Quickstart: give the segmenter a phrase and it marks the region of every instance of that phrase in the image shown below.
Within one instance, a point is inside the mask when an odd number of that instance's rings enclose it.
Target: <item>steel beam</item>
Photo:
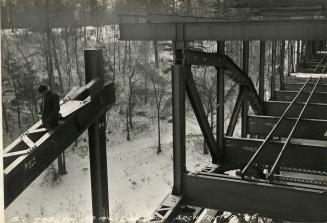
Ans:
[[[247,123],[248,105],[248,88],[247,88],[244,86],[240,86],[240,92],[245,95],[243,99],[242,106],[241,118],[242,118],[241,132],[241,136],[243,137],[247,137]],[[243,41],[243,71],[246,76],[248,76],[249,68],[249,41]]]
[[[275,100],[278,101],[284,101],[288,102],[292,101],[298,92],[299,91],[283,91],[285,90],[278,91],[278,89],[276,92],[276,96]],[[327,93],[325,92],[315,92],[312,97],[310,101],[310,103],[327,103]],[[298,97],[297,102],[305,102],[310,93],[306,92],[304,92]]]
[[[313,173],[327,175],[327,146],[309,144],[301,143],[289,143],[288,148],[283,157],[279,166],[285,168],[283,169],[289,168],[296,171],[301,172],[307,171]],[[225,137],[225,161],[237,164],[243,165],[247,164],[248,161],[257,150],[263,142],[265,140],[253,139],[247,139],[239,138]],[[277,141],[270,141],[266,146],[262,152],[257,158],[255,163],[262,168],[266,168],[267,165],[270,166],[274,163],[275,159],[277,156],[283,145],[283,142]]]
[[[300,89],[303,85],[304,84],[298,83],[285,83],[285,90],[290,91],[296,91]],[[327,92],[327,84],[323,84],[319,83],[319,84],[316,88],[316,92]],[[312,89],[314,85],[309,83],[310,84],[303,89],[307,91],[313,90]],[[323,82],[322,80],[321,82]]]
[[[182,197],[180,196],[176,196],[172,194],[168,194],[161,204],[159,206],[154,213],[152,218],[150,221],[150,222],[157,223],[161,223],[165,222],[170,223],[168,222],[173,222],[173,219],[178,216],[180,205],[181,207],[181,203]]]
[[[292,75],[293,76],[286,76],[285,79],[286,82],[292,84],[299,84],[303,85],[304,82],[305,84],[306,78],[297,77]],[[327,84],[327,78],[320,77],[320,81],[319,85],[326,84]],[[315,83],[315,81],[319,78],[311,77],[311,80],[309,82],[310,84]]]
[[[327,120],[327,104],[315,103],[309,103],[303,115],[303,118],[312,119],[322,119]],[[264,102],[265,115],[270,116],[281,116],[288,106],[290,102],[274,101],[267,101],[269,102]],[[304,103],[295,103],[290,109],[288,113],[288,117],[298,117],[299,114],[302,107],[303,107]]]
[[[265,91],[264,89],[265,87],[265,53],[266,52],[265,47],[266,45],[264,40],[260,41],[260,59],[259,64],[260,62],[259,69],[259,96],[262,101],[264,101]]]
[[[219,163],[222,161],[223,155],[222,150],[217,150],[217,143],[215,139],[211,129],[201,101],[200,96],[197,90],[196,85],[191,72],[191,68],[192,67],[188,66],[185,70],[186,80],[185,84],[186,88],[186,91],[190,101],[192,107],[198,122],[205,139],[207,145],[211,154],[213,163]]]
[[[266,183],[262,181],[253,182],[242,180],[237,178],[219,174],[211,174],[201,175],[189,174],[184,176],[185,186],[185,191],[182,203],[189,205],[214,209],[225,210],[230,212],[256,214],[257,213],[264,217],[289,221],[316,222],[322,222],[327,221],[327,213],[325,209],[327,202],[326,190],[311,189],[300,187],[281,185],[275,185]]]
[[[222,56],[215,53],[198,52],[193,50],[184,50],[184,57],[185,55],[184,62],[185,64],[200,65],[215,66],[219,66],[223,65],[225,72],[224,74],[226,75],[239,85],[245,85],[248,89],[248,100],[251,107],[255,114],[263,114],[263,108],[262,103],[260,99],[250,78],[226,55]]]
[[[300,40],[297,40],[296,43],[297,43],[296,54],[296,72],[299,72],[300,58],[301,58],[300,53]]]
[[[293,138],[299,138],[317,140],[327,140],[327,120],[311,119],[302,119],[299,123],[296,131]],[[265,136],[269,134],[273,127],[278,121],[279,117],[265,116],[248,116],[248,130],[249,134],[256,134],[261,136]],[[287,118],[282,121],[279,128],[275,131],[274,136],[287,137],[293,126],[296,120],[295,118]]]
[[[237,99],[235,103],[234,107],[230,120],[226,133],[227,136],[233,136],[234,131],[236,126],[240,111],[241,110],[244,96],[245,95],[241,93],[243,92],[239,92]]]
[[[280,89],[282,89],[282,91],[285,87],[284,80],[284,76],[285,54],[285,42],[284,40],[282,41],[281,42],[280,48],[281,46],[280,53],[280,68],[279,73],[280,85]]]
[[[59,126],[46,132],[37,133],[32,133],[29,137],[35,143],[37,147],[28,153],[11,159],[10,157],[4,159],[4,202],[6,207],[26,189],[33,181],[37,177],[78,137],[94,122],[112,106],[115,101],[115,92],[113,83],[110,83],[105,85],[102,92],[93,100],[87,102],[81,107],[65,118],[64,122],[60,122]],[[3,153],[9,153],[26,148],[21,146],[23,145],[19,140],[14,142],[5,149]],[[41,120],[29,129],[32,130],[37,129],[42,127]],[[87,91],[83,91],[84,98],[88,97],[89,95]],[[99,98],[103,98],[103,102],[101,105]]]
[[[225,95],[224,86],[225,86],[224,81],[224,71],[223,64],[221,64],[221,66],[216,67],[217,71],[217,102],[216,129],[216,133],[217,149],[216,147],[217,152],[216,153],[221,155],[223,158],[224,150],[224,99],[224,93]],[[225,42],[221,41],[217,41],[217,54],[222,55],[226,54],[225,53]]]
[[[271,92],[270,96],[270,100],[274,100],[275,99],[276,81],[276,42],[274,39],[272,42],[272,46],[271,63],[271,69],[270,86],[270,92]]]
[[[182,176],[186,171],[185,145],[185,66],[181,65],[173,65],[172,70],[172,104],[173,114],[172,112],[173,120],[173,164],[174,178],[173,195],[181,195],[183,192],[183,187]]]
[[[184,41],[207,40],[278,40],[296,39],[307,40],[322,40],[327,39],[327,20],[296,20],[292,21],[259,21],[215,22],[184,23]],[[131,23],[127,24],[120,24],[120,40],[171,40],[175,41],[178,40],[178,36],[176,32],[176,24],[172,23]]]
[[[326,1],[322,0],[312,0],[309,2],[305,0],[272,0],[274,1],[268,0],[232,0],[225,3],[224,3],[226,7],[245,8],[268,8],[285,7],[286,9],[290,7],[291,8],[295,8],[308,7],[312,7],[317,6],[315,7],[326,6],[327,8],[327,4]]]
[[[107,166],[106,143],[106,117],[103,113],[88,129],[90,164],[91,187],[92,201],[92,209],[94,218],[94,222],[109,222],[109,205],[108,182]],[[98,49],[88,49],[84,51],[85,65],[85,80],[86,84],[87,84],[96,78],[100,79],[99,83],[103,86],[104,78],[104,67],[102,54],[102,50]],[[94,88],[89,91],[92,99],[97,92],[97,88]],[[99,97],[100,103],[103,103],[103,99]],[[104,221],[100,220],[104,217]]]

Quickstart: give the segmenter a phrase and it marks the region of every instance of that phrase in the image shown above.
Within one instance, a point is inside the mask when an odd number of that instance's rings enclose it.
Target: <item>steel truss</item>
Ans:
[[[321,180],[318,176],[327,177],[327,161],[323,157],[327,157],[327,149],[325,144],[316,144],[314,140],[326,140],[327,122],[325,111],[327,104],[325,98],[316,95],[325,94],[325,80],[310,78],[303,85],[297,79],[295,84],[283,82],[285,90],[275,91],[275,101],[264,102],[260,99],[246,73],[246,66],[241,69],[226,56],[221,54],[200,52],[190,50],[176,49],[178,64],[173,66],[173,99],[174,143],[174,164],[174,190],[166,199],[177,196],[179,201],[172,206],[161,205],[155,213],[155,218],[151,221],[169,222],[173,219],[177,220],[183,216],[203,218],[204,212],[216,217],[220,212],[216,210],[224,210],[251,214],[258,213],[262,216],[277,219],[293,221],[327,221],[327,215],[322,207],[327,205],[327,181]],[[224,69],[216,75],[227,75],[246,89],[246,93],[241,91],[237,99],[222,147],[218,145],[209,127],[191,71],[191,64],[213,66]],[[213,158],[213,163],[217,163],[219,167],[208,168],[198,173],[187,173],[185,166],[185,101],[184,88],[190,99],[191,104]],[[243,107],[246,98],[256,115],[248,115],[246,110],[243,127],[245,132],[244,138],[232,138],[233,133],[238,115]],[[241,169],[240,176],[231,177],[221,173],[237,169]],[[303,173],[310,177],[300,177],[283,173]],[[280,92],[285,92],[285,100],[278,100]],[[161,214],[158,219],[158,212],[165,209],[169,210],[166,215]],[[250,139],[245,136],[260,136],[266,139]],[[193,212],[184,212],[187,207],[193,208]]]
[[[104,114],[115,103],[115,90],[113,82],[104,82],[104,70],[101,50],[90,49],[85,51],[85,61],[86,85],[81,87],[74,87],[60,102],[60,111],[62,118],[59,122],[58,126],[51,129],[47,129],[43,127],[42,121],[39,121],[12,143],[4,149],[4,204],[5,208],[9,206],[49,165],[88,128],[89,135],[91,187],[93,215],[95,218],[95,222],[108,222],[109,216],[108,190],[106,156],[106,140],[105,135],[106,123]],[[106,217],[105,221],[100,220],[101,217]]]
[[[187,206],[207,208],[213,209],[227,210],[232,212],[253,213],[259,213],[263,216],[278,219],[297,221],[319,221],[327,219],[321,206],[327,205],[327,198],[325,194],[327,182],[322,180],[301,178],[280,174],[280,171],[286,171],[325,176],[327,175],[327,161],[321,158],[327,156],[327,146],[295,141],[292,137],[319,140],[326,140],[325,132],[327,125],[326,115],[322,111],[326,110],[325,100],[313,101],[316,90],[324,90],[324,80],[308,79],[294,95],[291,102],[271,101],[262,103],[254,90],[255,98],[262,105],[260,109],[267,116],[259,115],[247,115],[246,130],[247,134],[264,136],[266,140],[225,137],[222,148],[218,146],[220,154],[216,152],[216,141],[209,127],[191,72],[191,64],[220,67],[224,68],[224,74],[229,75],[238,83],[250,89],[254,85],[249,84],[247,77],[244,72],[225,56],[219,54],[199,52],[188,50],[181,50],[179,55],[183,55],[183,64],[173,65],[173,102],[179,108],[185,99],[176,97],[183,95],[181,86],[185,86],[186,91],[214,161],[221,165],[217,168],[210,168],[199,173],[187,173],[185,166],[185,145],[176,134],[182,134],[185,139],[185,119],[182,129],[174,128],[174,137],[180,146],[174,148],[174,153],[183,159],[175,159],[174,165],[183,167],[174,172],[174,177],[178,176],[178,182],[174,182],[179,188],[165,199],[169,200],[171,196],[178,196],[178,203],[164,216],[154,218],[153,221],[169,222],[176,216],[180,217],[185,215],[183,208]],[[226,132],[226,136],[232,136],[238,115],[242,107],[245,95],[240,93],[237,99],[230,123]],[[240,177],[234,177],[218,174],[232,169],[243,169]],[[177,117],[183,117],[184,105],[182,110],[174,110],[174,120],[178,121]],[[272,140],[276,137],[286,137],[285,141]],[[166,205],[161,205],[155,213],[158,217],[158,210],[162,210]],[[265,168],[269,171],[266,175],[262,172]],[[196,212],[187,214],[194,217]],[[287,81],[284,87],[289,87]],[[248,97],[250,105],[252,99]],[[174,93],[178,91],[178,96]],[[197,212],[200,216],[202,212]],[[282,209],[278,207],[286,207]]]

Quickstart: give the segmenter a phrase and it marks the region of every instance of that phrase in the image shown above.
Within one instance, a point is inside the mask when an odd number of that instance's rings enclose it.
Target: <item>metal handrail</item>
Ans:
[[[267,178],[269,181],[272,177],[279,162],[282,156],[285,151],[288,144],[293,135],[298,124],[302,117],[304,112],[307,107],[312,96],[317,86],[320,81],[320,77],[316,82],[311,92],[302,109],[295,123],[282,148],[277,157],[270,171],[267,176]]]
[[[307,79],[307,80],[300,90],[289,105],[288,106],[273,128],[265,139],[264,141],[257,150],[246,165],[242,170],[240,174],[242,178],[245,176],[250,166],[254,161],[267,143],[281,122],[285,117],[288,112],[299,96],[303,91],[308,84],[311,79],[311,77]]]

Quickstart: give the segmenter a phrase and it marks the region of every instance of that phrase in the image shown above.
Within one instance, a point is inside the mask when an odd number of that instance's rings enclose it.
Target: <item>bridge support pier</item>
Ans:
[[[107,165],[106,146],[106,139],[105,135],[106,125],[106,119],[104,114],[88,128],[90,163],[91,185],[92,204],[93,218],[93,222],[97,223],[100,222],[109,222],[109,208],[108,185]],[[85,82],[89,83],[92,79],[99,78],[103,84],[104,82],[104,70],[102,54],[102,50],[96,49],[88,49],[84,51],[85,65]]]

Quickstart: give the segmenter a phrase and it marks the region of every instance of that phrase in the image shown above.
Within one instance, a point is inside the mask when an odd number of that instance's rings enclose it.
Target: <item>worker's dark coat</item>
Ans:
[[[41,105],[42,122],[45,128],[50,128],[58,125],[59,117],[59,112],[60,108],[59,103],[59,99],[58,95],[50,91],[48,91],[45,95],[43,99],[44,100]]]

